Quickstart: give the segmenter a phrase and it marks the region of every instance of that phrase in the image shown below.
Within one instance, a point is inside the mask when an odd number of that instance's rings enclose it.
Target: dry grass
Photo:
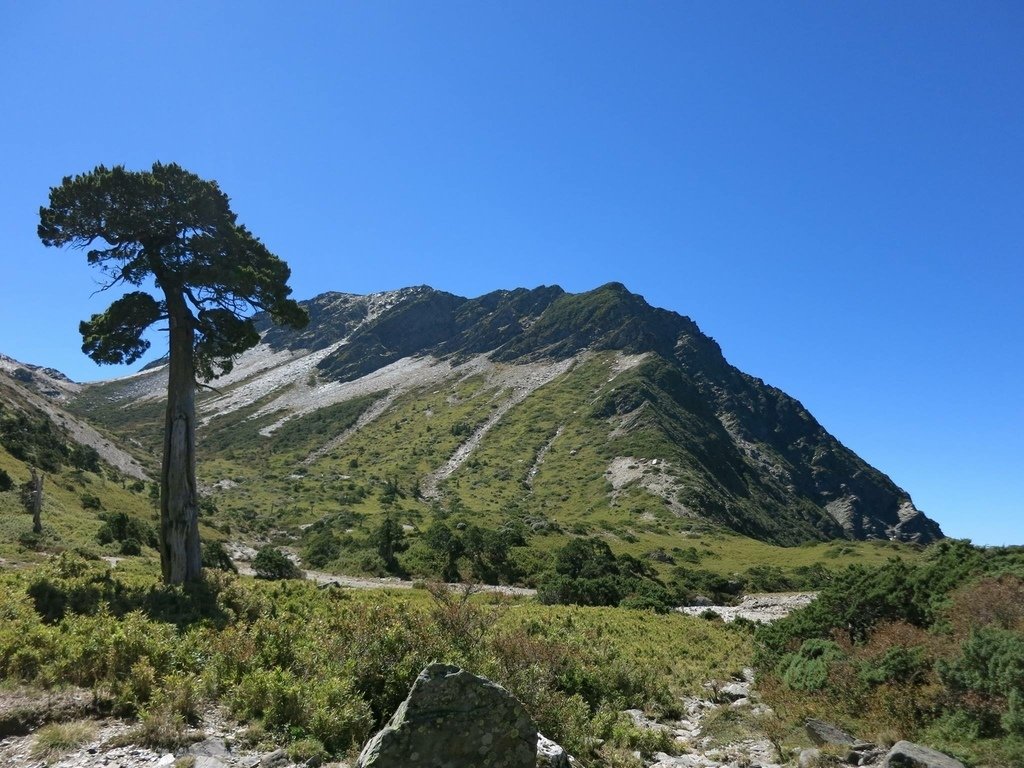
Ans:
[[[31,749],[32,759],[42,759],[49,758],[64,754],[82,746],[92,740],[98,730],[95,722],[82,720],[65,723],[51,723],[39,729]]]

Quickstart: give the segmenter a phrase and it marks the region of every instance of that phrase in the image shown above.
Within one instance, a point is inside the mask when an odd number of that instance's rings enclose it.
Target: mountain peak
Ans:
[[[555,516],[577,496],[588,500],[582,507],[615,517],[620,503],[658,519],[666,513],[701,518],[760,539],[789,544],[816,538],[886,538],[926,542],[942,536],[938,526],[915,508],[908,494],[830,435],[797,400],[728,364],[717,344],[688,317],[653,306],[619,282],[574,294],[555,286],[498,290],[470,299],[423,285],[365,295],[327,292],[305,302],[311,323],[298,333],[264,324],[261,345],[241,357],[222,394],[202,400],[212,429],[233,410],[245,409],[265,440],[290,423],[296,433],[331,431],[330,408],[359,415],[321,445],[312,445],[301,466],[315,467],[343,445],[339,459],[379,473],[394,471],[432,496],[459,495],[468,508],[535,507]],[[234,438],[227,432],[215,440],[226,445]],[[586,527],[586,518],[561,520]],[[396,433],[412,436],[395,443]]]

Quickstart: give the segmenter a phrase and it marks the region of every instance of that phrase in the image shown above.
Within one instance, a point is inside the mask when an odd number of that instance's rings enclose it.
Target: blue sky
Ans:
[[[92,364],[80,351],[77,321],[107,306],[81,252],[44,249],[35,236],[38,211],[52,184],[102,163],[145,168],[158,158],[220,181],[240,219],[291,265],[296,298],[331,289],[361,293],[422,283],[470,297],[498,288],[555,284],[576,292],[618,279],[652,303],[687,314],[720,343],[730,362],[799,398],[829,431],[899,483],[949,534],[983,543],[1024,543],[1021,497],[1024,370],[1024,3],[386,2],[359,3],[49,2],[0,4],[0,148],[1,352],[88,380],[118,373]]]

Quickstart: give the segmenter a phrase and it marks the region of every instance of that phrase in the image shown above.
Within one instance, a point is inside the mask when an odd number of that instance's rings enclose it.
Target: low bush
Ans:
[[[118,714],[139,716],[140,724],[131,738],[168,750],[183,746],[187,728],[209,701],[224,703],[249,724],[261,743],[288,744],[296,756],[348,755],[394,713],[419,671],[437,659],[456,664],[501,683],[521,699],[544,732],[591,764],[611,759],[598,754],[591,736],[605,739],[609,749],[653,749],[665,746],[655,737],[634,731],[616,713],[635,707],[678,717],[680,691],[696,692],[699,682],[740,666],[750,650],[749,636],[722,625],[713,626],[676,614],[664,616],[606,608],[548,607],[444,590],[411,590],[401,595],[324,590],[303,581],[253,581],[218,571],[208,571],[203,586],[170,588],[64,554],[36,573],[0,573],[0,678],[43,686],[76,685],[90,689]]]
[[[842,716],[869,738],[878,733],[893,738],[924,739],[971,762],[984,763],[990,755],[1017,754],[1015,745],[1024,740],[1024,555],[1021,547],[978,549],[965,542],[946,541],[932,546],[915,567],[894,559],[878,569],[855,567],[833,574],[815,602],[783,620],[757,630],[755,663],[769,703],[827,719]]]
[[[265,546],[259,550],[252,562],[253,569],[257,577],[269,580],[292,579],[300,579],[304,578],[302,570],[285,554],[275,547]]]

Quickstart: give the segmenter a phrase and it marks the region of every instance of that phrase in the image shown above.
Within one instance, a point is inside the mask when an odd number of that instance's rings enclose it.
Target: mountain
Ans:
[[[20,362],[0,353],[0,442],[10,453],[31,463],[54,466],[67,465],[73,452],[91,455],[94,451],[97,458],[128,477],[145,480],[147,474],[131,453],[118,446],[115,441],[99,432],[84,418],[74,416],[64,406],[79,395],[83,388],[55,369]]]
[[[280,329],[261,319],[262,342],[200,396],[200,480],[229,523],[239,530],[301,529],[322,519],[348,520],[341,528],[385,510],[401,515],[410,531],[431,515],[449,515],[493,523],[514,518],[537,530],[600,534],[629,546],[667,549],[697,529],[721,528],[780,545],[828,539],[885,539],[925,543],[943,537],[939,526],[915,508],[909,495],[831,436],[797,400],[728,364],[718,345],[685,316],[652,306],[617,282],[572,295],[557,286],[496,291],[471,300],[425,286],[363,296],[328,292],[304,303],[312,320],[302,332]],[[67,394],[69,410],[121,439],[152,472],[157,465],[165,368],[157,365],[128,378],[88,385]]]

